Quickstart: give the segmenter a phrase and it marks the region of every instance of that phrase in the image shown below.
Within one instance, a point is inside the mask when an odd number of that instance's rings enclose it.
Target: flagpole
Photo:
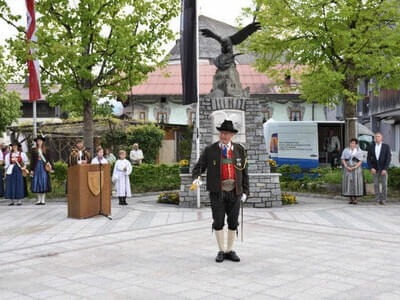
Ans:
[[[33,137],[36,138],[37,136],[37,101],[33,101]]]
[[[196,160],[198,161],[200,157],[200,91],[199,93],[200,88],[199,71],[199,53],[200,49],[199,36],[199,20],[198,11],[199,1],[196,1],[196,32],[195,30],[196,38],[196,59],[197,81],[197,95],[196,116]],[[198,187],[197,190],[197,208],[201,208],[201,202],[200,187]]]

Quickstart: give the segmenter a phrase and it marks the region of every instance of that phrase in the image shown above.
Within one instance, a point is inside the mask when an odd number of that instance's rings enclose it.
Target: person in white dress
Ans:
[[[97,156],[92,159],[91,164],[107,164],[109,163],[107,159],[104,156],[104,151],[102,147],[100,146],[96,148],[96,154]]]
[[[119,150],[119,158],[116,162],[113,171],[112,180],[116,187],[116,194],[119,199],[119,205],[127,205],[126,198],[131,196],[131,192],[129,175],[131,174],[132,170],[132,166],[130,162],[126,158],[126,152],[123,150]]]

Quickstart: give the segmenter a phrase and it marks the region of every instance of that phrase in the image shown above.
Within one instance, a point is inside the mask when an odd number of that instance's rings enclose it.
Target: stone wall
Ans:
[[[263,121],[261,112],[263,103],[261,104],[259,99],[239,98],[230,97],[214,98],[205,97],[201,99],[200,106],[200,153],[208,145],[212,143],[213,124],[210,116],[212,112],[227,109],[232,109],[245,111],[245,121],[246,141],[245,146],[247,150],[250,191],[250,196],[246,204],[247,206],[260,207],[272,207],[281,206],[281,193],[279,181],[280,174],[271,174],[263,134]],[[190,174],[181,174],[180,205],[184,207],[195,207],[197,202],[196,192],[188,191],[192,181]],[[196,130],[194,130],[190,168],[191,171],[197,161],[196,154]],[[201,205],[210,205],[209,201],[208,194],[205,190],[205,183],[201,188]],[[207,181],[204,174],[202,179],[204,183]]]

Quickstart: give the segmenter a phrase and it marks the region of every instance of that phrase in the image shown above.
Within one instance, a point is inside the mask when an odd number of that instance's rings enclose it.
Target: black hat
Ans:
[[[16,140],[14,141],[10,144],[10,147],[14,146],[12,145],[20,146],[20,143]]]
[[[217,130],[220,131],[226,131],[234,133],[236,133],[239,131],[237,130],[233,127],[233,125],[232,121],[228,120],[224,120],[224,121],[221,125],[220,127],[216,127]]]

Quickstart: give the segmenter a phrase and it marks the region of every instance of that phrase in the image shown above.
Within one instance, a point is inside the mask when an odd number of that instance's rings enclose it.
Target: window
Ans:
[[[194,125],[194,124],[196,117],[196,113],[195,111],[191,111],[189,114],[189,118],[188,122],[189,120],[189,125]]]
[[[291,111],[290,112],[290,121],[301,121],[301,111],[293,110]]]
[[[167,117],[167,113],[165,112],[158,112],[157,115],[157,122],[160,123],[168,123]]]
[[[141,120],[145,121],[146,119],[146,112],[139,112],[139,120]]]

